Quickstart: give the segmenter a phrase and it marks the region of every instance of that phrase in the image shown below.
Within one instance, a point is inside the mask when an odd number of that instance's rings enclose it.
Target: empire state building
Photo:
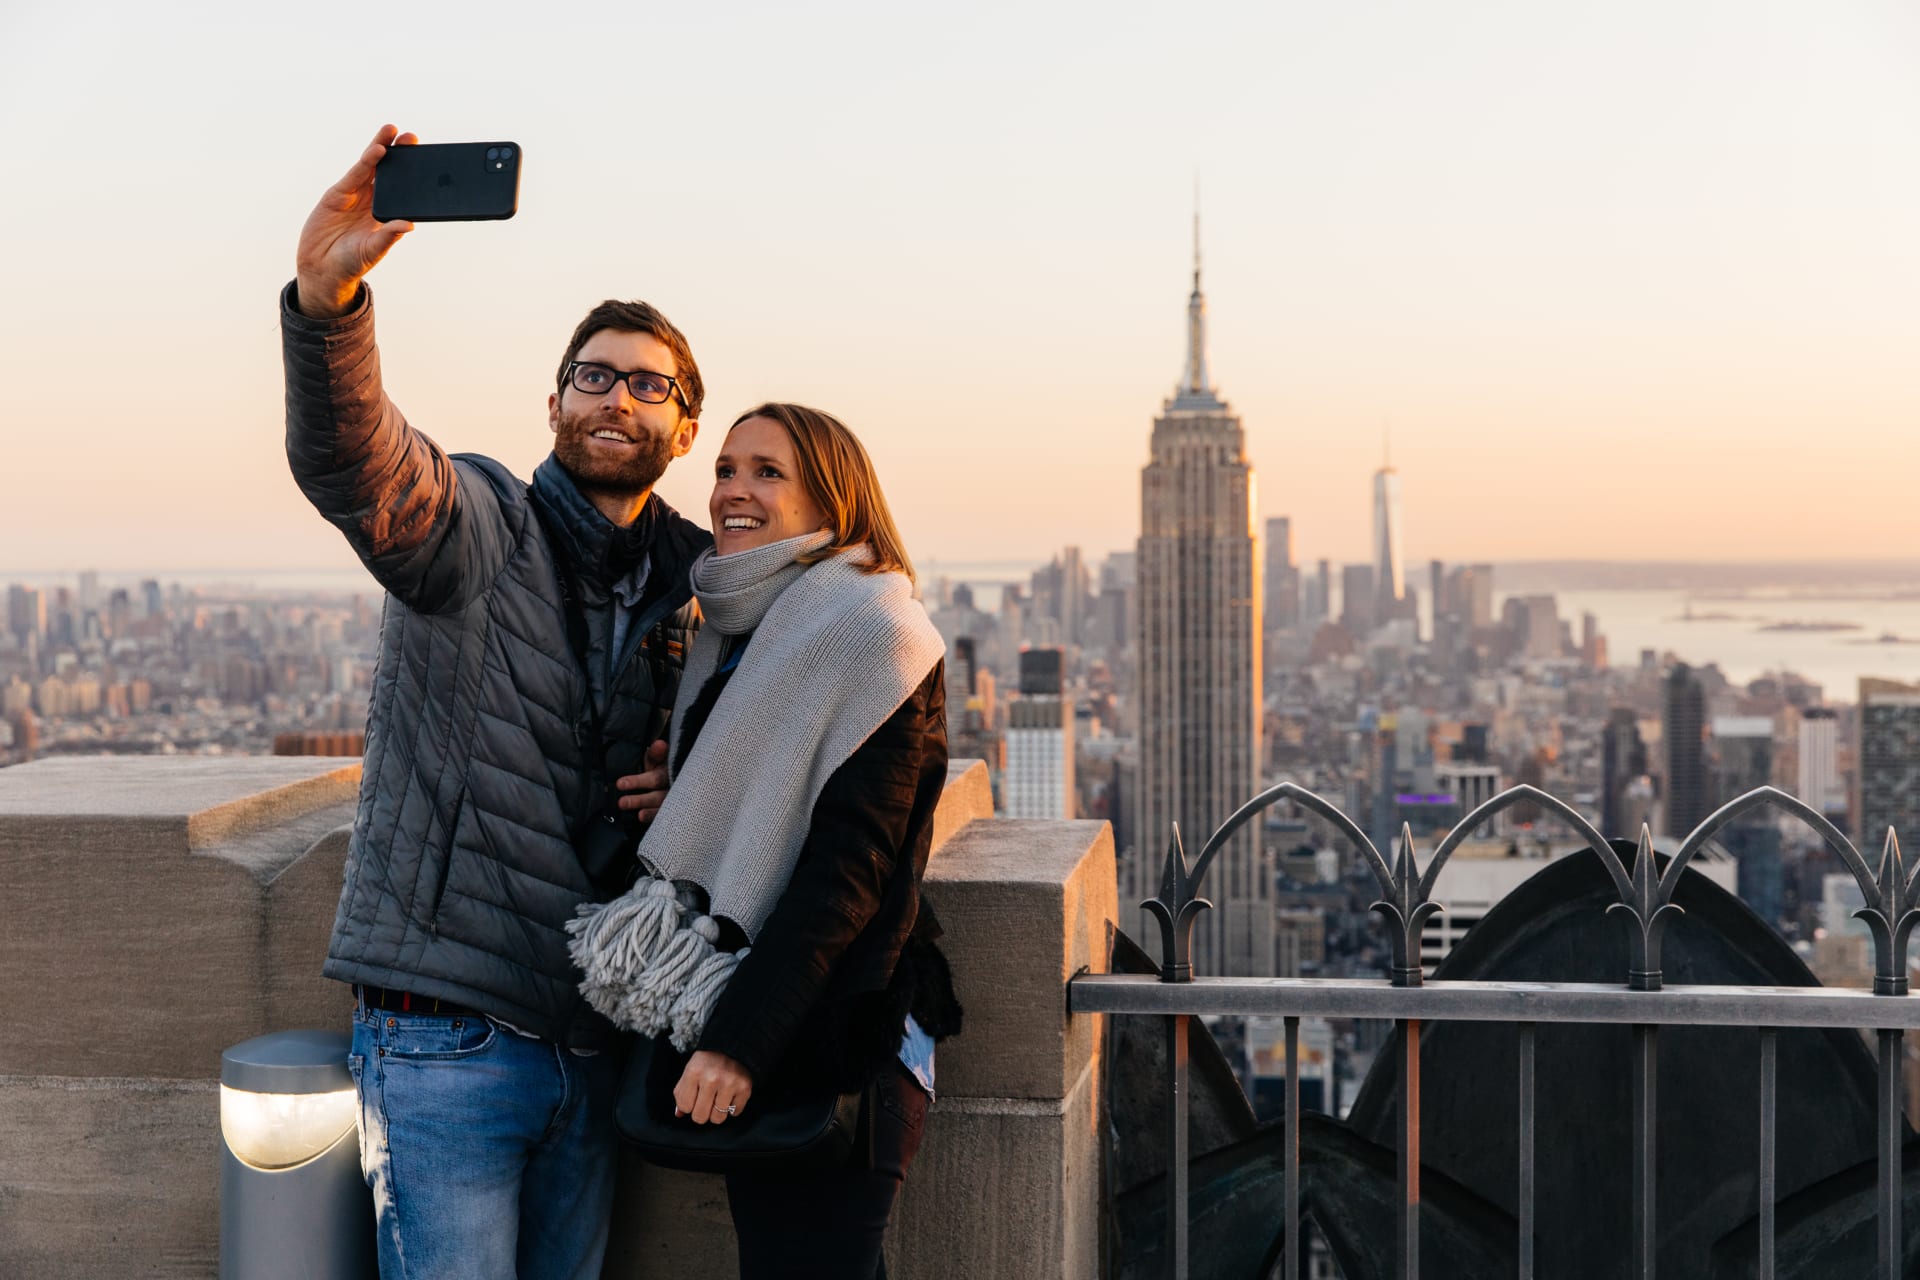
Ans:
[[[1135,846],[1122,866],[1122,901],[1136,903],[1156,893],[1172,824],[1177,822],[1190,859],[1213,830],[1256,792],[1260,729],[1260,593],[1253,521],[1255,479],[1239,421],[1208,379],[1197,216],[1193,289],[1189,299],[1187,359],[1180,382],[1152,426],[1150,463],[1143,469],[1141,533],[1137,544],[1139,759]],[[1273,889],[1254,822],[1219,853],[1200,890],[1216,907],[1201,915],[1194,942],[1195,971],[1206,975],[1271,976],[1275,969]],[[1151,925],[1142,924],[1142,937],[1158,937]]]

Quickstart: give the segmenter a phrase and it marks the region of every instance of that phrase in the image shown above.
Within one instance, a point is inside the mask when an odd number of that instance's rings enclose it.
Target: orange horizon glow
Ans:
[[[285,474],[275,302],[304,213],[382,118],[437,140],[513,135],[527,151],[519,215],[508,223],[422,226],[373,275],[388,390],[413,421],[448,448],[492,454],[525,477],[547,451],[544,400],[571,325],[603,296],[648,297],[689,333],[710,389],[704,434],[661,493],[698,520],[725,422],[762,399],[812,403],[846,420],[869,446],[916,560],[1038,560],[1071,543],[1093,557],[1133,545],[1150,425],[1182,366],[1193,170],[1202,172],[1211,375],[1245,425],[1265,517],[1290,516],[1301,561],[1369,558],[1370,478],[1390,424],[1410,561],[1919,559],[1920,171],[1910,122],[1920,118],[1920,12],[1892,2],[1832,8],[1710,0],[1682,8],[1573,11],[1463,0],[1456,6],[1206,6],[1193,12],[1008,8],[1018,42],[853,4],[834,23],[768,7],[648,16],[648,37],[676,53],[645,72],[584,74],[568,36],[529,16],[452,31],[429,15],[399,15],[377,48],[267,12],[201,30],[129,5],[109,30],[47,7],[0,18],[0,105],[17,172],[50,197],[4,202],[0,232],[13,247],[0,300],[0,565],[115,569],[335,567],[352,559]],[[286,94],[288,48],[337,78],[325,94]],[[586,9],[580,20],[614,40],[639,36],[630,12]]]

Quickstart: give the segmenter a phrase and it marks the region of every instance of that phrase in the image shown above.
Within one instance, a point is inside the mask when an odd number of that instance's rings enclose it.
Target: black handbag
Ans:
[[[756,1090],[742,1113],[716,1124],[696,1124],[686,1118],[675,1118],[673,1093],[688,1060],[663,1037],[638,1039],[629,1058],[616,1101],[614,1119],[617,1130],[648,1162],[668,1168],[700,1172],[797,1172],[846,1166],[865,1133],[865,1092]]]

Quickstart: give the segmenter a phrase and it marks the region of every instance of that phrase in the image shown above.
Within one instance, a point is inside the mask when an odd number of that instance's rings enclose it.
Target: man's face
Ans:
[[[555,454],[582,491],[634,496],[652,488],[672,458],[689,453],[698,431],[698,422],[686,417],[677,390],[665,403],[649,404],[635,399],[627,383],[620,379],[603,395],[584,393],[569,383],[549,399],[549,427],[555,434]],[[573,358],[624,372],[646,371],[677,377],[677,366],[668,347],[649,334],[603,329],[589,338]]]

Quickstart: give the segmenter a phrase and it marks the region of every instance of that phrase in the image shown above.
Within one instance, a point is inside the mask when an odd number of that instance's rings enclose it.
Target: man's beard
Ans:
[[[582,492],[634,497],[653,488],[663,474],[672,456],[670,438],[638,425],[621,429],[623,434],[633,431],[638,435],[632,452],[623,459],[597,454],[590,443],[591,434],[599,425],[597,413],[574,414],[562,413],[554,447],[555,456]]]

